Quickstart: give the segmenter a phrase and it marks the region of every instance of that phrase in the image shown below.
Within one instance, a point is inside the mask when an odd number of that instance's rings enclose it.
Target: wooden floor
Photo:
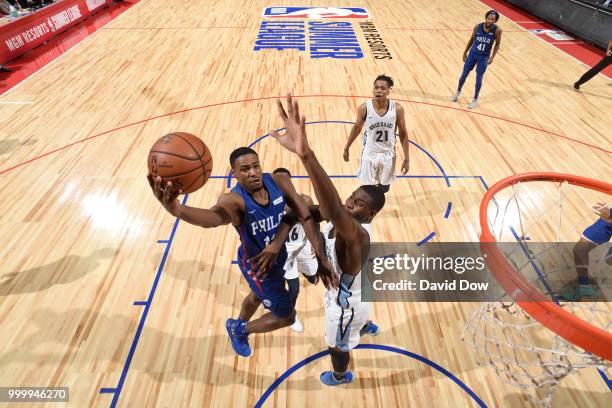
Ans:
[[[598,75],[576,93],[570,86],[587,68],[503,17],[499,24],[504,30],[501,52],[486,73],[479,105],[475,111],[465,109],[473,93],[474,75],[468,78],[460,104],[450,103],[462,67],[461,54],[471,30],[488,8],[482,3],[470,0],[337,1],[333,6],[366,6],[394,59],[374,60],[356,22],[353,26],[366,54],[359,60],[315,59],[293,50],[253,52],[263,8],[278,3],[259,1],[143,1],[0,99],[33,103],[0,105],[0,386],[70,386],[70,407],[106,407],[114,396],[99,389],[120,387],[118,407],[252,407],[278,376],[295,364],[324,349],[322,287],[302,287],[297,309],[306,331],[298,335],[287,329],[252,337],[253,357],[237,359],[225,334],[224,319],[236,315],[248,287],[232,263],[239,238],[230,226],[206,231],[181,222],[173,233],[174,219],[153,199],[146,181],[146,155],[154,140],[175,129],[199,135],[213,151],[215,176],[227,175],[229,151],[252,142],[279,125],[272,98],[293,89],[309,121],[353,121],[357,106],[369,98],[374,77],[385,72],[397,81],[391,95],[405,107],[409,134],[413,143],[410,176],[441,176],[441,169],[426,153],[433,155],[446,174],[472,177],[451,179],[450,189],[442,177],[400,179],[392,186],[387,205],[373,226],[376,240],[419,241],[435,231],[434,241],[476,241],[478,237],[478,207],[485,190],[479,175],[490,185],[507,175],[529,171],[567,172],[609,181],[611,177],[612,82]],[[329,366],[328,358],[318,359],[295,372],[270,395],[265,406],[427,407],[476,405],[473,399],[448,377],[414,359],[378,350],[356,350],[353,355],[358,382],[332,390],[319,384],[318,374]],[[490,407],[530,406],[523,392],[501,381],[490,367],[477,365],[470,346],[461,340],[462,330],[477,304],[437,303],[375,303],[372,317],[382,328],[381,336],[364,341],[404,349],[428,358],[454,374]],[[351,124],[321,123],[308,126],[313,146],[330,175],[354,175],[359,162],[359,141],[352,146],[350,164],[340,158]],[[560,407],[610,407],[611,393],[596,369],[586,369],[563,380],[553,404]],[[300,164],[268,138],[255,145],[267,172],[282,164],[297,174],[306,174]],[[210,206],[226,188],[226,179],[214,179],[187,199],[191,206]],[[338,178],[334,182],[344,198],[357,186],[356,179]],[[308,180],[295,180],[298,191],[313,194]],[[133,305],[134,301],[145,301],[155,287],[151,308]],[[135,336],[138,340],[127,372],[124,368]],[[452,215],[444,219],[448,201],[453,203]],[[166,245],[156,241],[173,238],[166,258]],[[286,0],[282,5],[305,3]]]

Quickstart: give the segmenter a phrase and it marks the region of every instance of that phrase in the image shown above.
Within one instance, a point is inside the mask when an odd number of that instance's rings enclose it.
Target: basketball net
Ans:
[[[605,262],[609,256],[610,243],[592,249],[589,255],[589,278],[596,288],[598,301],[565,301],[560,294],[577,288],[577,273],[571,253],[572,244],[578,241],[583,230],[598,219],[590,207],[598,202],[611,203],[612,185],[581,177],[551,173],[533,173],[510,177],[499,182],[487,192],[480,207],[481,235],[481,250],[487,241],[497,254],[488,254],[487,265],[506,293],[500,296],[499,301],[484,304],[471,317],[464,331],[463,338],[472,343],[478,363],[490,364],[504,381],[525,390],[532,402],[546,407],[551,406],[555,388],[565,376],[579,369],[593,367],[603,370],[611,366],[612,337],[612,267]],[[547,243],[536,247],[535,242]],[[512,242],[517,245],[498,244]]]

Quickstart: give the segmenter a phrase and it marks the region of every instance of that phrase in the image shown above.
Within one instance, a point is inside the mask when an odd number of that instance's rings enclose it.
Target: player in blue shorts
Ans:
[[[589,259],[589,252],[598,246],[609,242],[612,236],[612,210],[610,206],[603,203],[598,203],[593,208],[600,218],[593,224],[584,230],[582,236],[573,249],[576,268],[578,276],[578,284],[576,290],[566,293],[562,295],[563,299],[570,301],[577,301],[584,297],[592,297],[595,291],[589,283],[588,271]],[[610,251],[607,252],[607,262],[609,263],[612,259]]]
[[[243,301],[238,319],[227,319],[226,326],[233,349],[237,354],[246,357],[252,353],[247,339],[249,334],[269,332],[293,324],[295,317],[294,305],[285,286],[284,265],[287,257],[284,242],[272,241],[283,218],[285,203],[298,214],[308,239],[314,243],[318,243],[319,235],[306,204],[297,192],[287,174],[263,174],[257,153],[250,148],[242,147],[233,151],[230,156],[230,165],[238,183],[231,191],[220,196],[216,205],[208,209],[189,207],[181,204],[177,199],[180,192],[172,190],[172,183],[168,182],[166,186],[161,186],[161,178],[153,179],[149,174],[148,178],[155,195],[169,213],[189,223],[206,228],[212,228],[232,223],[239,235],[241,242],[238,252],[239,267],[251,290]],[[249,321],[262,303],[269,312],[257,319]]]
[[[499,18],[499,14],[494,10],[489,10],[485,16],[485,22],[476,25],[466,47],[463,55],[464,67],[459,82],[457,92],[452,99],[453,103],[457,101],[461,93],[462,88],[469,73],[476,65],[476,82],[474,100],[467,106],[471,109],[475,108],[476,106],[482,84],[483,76],[487,68],[493,61],[499,49],[501,40],[502,30],[495,24]],[[495,44],[492,55],[490,54],[494,42]]]

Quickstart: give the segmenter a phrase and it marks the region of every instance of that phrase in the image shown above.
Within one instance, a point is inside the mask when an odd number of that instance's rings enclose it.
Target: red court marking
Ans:
[[[505,17],[511,20],[527,30],[536,29],[548,29],[560,31],[575,39],[564,41],[560,41],[546,35],[535,35],[539,38],[549,43],[565,53],[575,58],[581,62],[591,67],[598,63],[605,55],[605,51],[598,48],[587,43],[575,41],[580,39],[569,33],[567,33],[548,23],[544,22],[533,16],[526,11],[515,6],[499,0],[479,0],[484,4],[496,10]],[[612,80],[612,65],[600,72]]]
[[[4,94],[29,77],[55,60],[91,35],[135,5],[139,0],[131,0],[131,2],[126,2],[116,3],[96,13],[82,22],[53,38],[46,43],[28,52],[5,65],[9,68],[13,69],[13,73],[0,73],[0,96]]]
[[[177,114],[203,109],[232,104],[283,98],[283,96],[271,96],[216,103],[190,108],[164,114],[145,119],[102,132],[71,143],[34,157],[26,161],[22,162],[1,170],[0,175],[52,154],[70,147],[122,129],[140,124],[157,119]],[[482,116],[497,120],[503,121],[525,127],[545,133],[551,136],[557,137],[589,147],[610,154],[612,151],[563,135],[534,126],[508,119],[492,115],[438,104],[401,99],[393,99],[397,101],[455,110],[470,114]],[[355,98],[368,99],[372,96],[346,95],[294,95],[294,98],[323,98],[327,97],[338,98]]]

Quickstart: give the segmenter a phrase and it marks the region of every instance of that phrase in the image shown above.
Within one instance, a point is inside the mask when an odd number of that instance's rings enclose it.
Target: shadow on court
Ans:
[[[7,273],[0,275],[0,296],[38,292],[54,286],[70,283],[83,277],[97,268],[100,264],[102,260],[115,257],[118,251],[114,249],[107,248],[96,251],[87,256],[70,255],[48,264],[25,270]]]

